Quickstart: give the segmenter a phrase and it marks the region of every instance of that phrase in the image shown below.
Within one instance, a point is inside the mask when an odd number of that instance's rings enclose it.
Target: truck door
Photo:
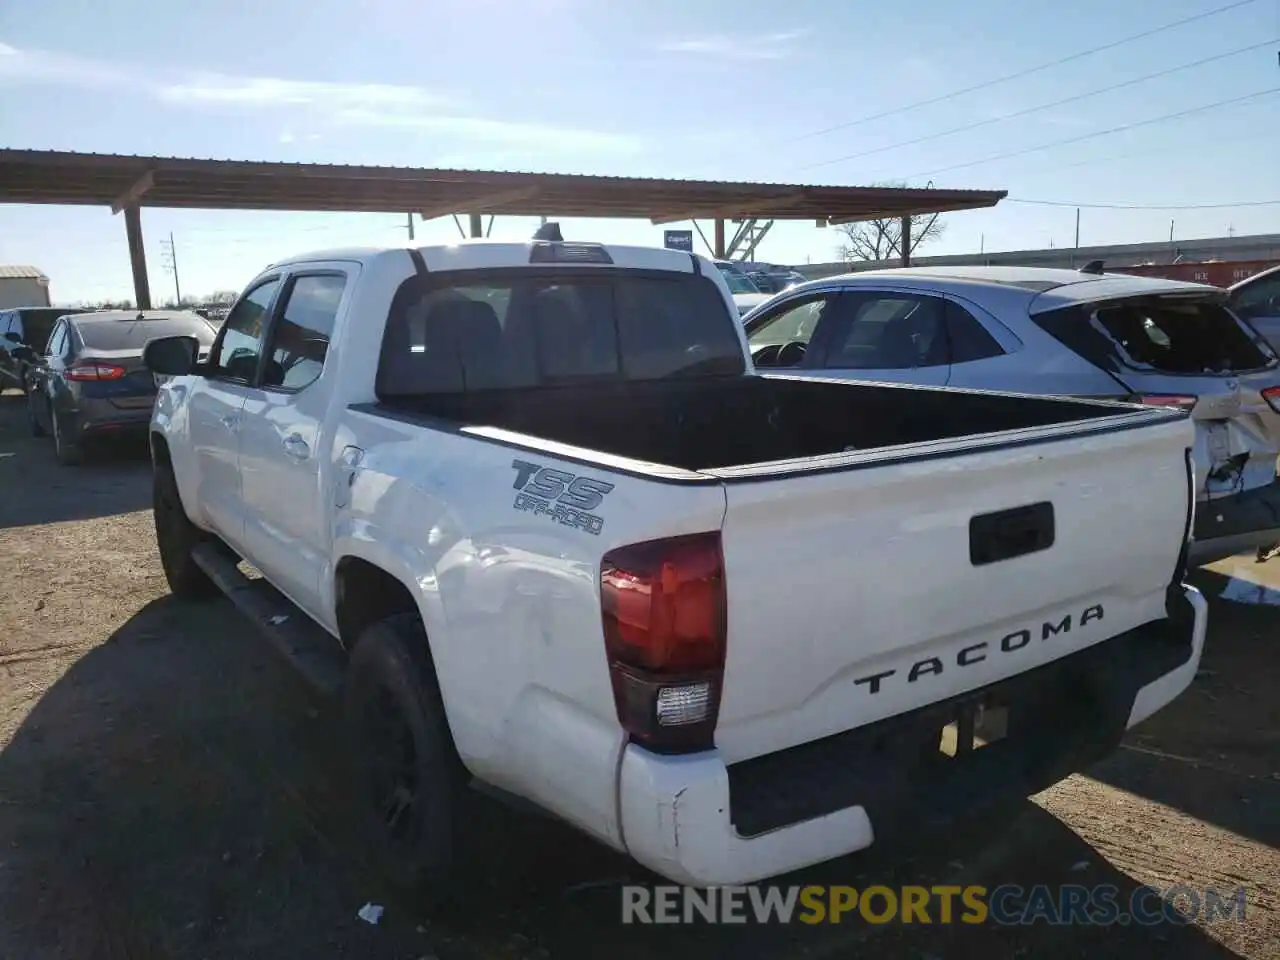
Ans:
[[[244,502],[246,555],[283,593],[314,616],[321,616],[320,589],[322,572],[329,558],[328,497],[324,490],[326,449],[321,434],[332,393],[332,364],[325,365],[334,324],[356,266],[346,263],[306,265],[287,274],[268,332],[260,382],[246,400],[240,450],[240,470]]]
[[[213,345],[204,378],[193,378],[187,403],[189,431],[196,464],[195,501],[205,519],[223,539],[243,553],[244,533],[244,510],[239,459],[244,404],[254,389],[268,320],[281,283],[279,275],[262,278],[237,301]]]

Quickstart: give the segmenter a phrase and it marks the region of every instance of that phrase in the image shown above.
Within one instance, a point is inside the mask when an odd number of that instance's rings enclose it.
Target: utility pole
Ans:
[[[414,241],[415,237],[413,219],[413,215],[411,212],[407,214],[407,223],[406,223],[408,234],[408,238],[410,242]]]
[[[1080,240],[1080,209],[1078,206],[1076,210],[1075,233],[1075,241],[1074,245],[1076,250],[1079,250]]]
[[[172,231],[167,241],[161,241],[162,251],[162,262],[165,269],[173,274],[175,285],[176,306],[181,307],[181,296],[174,238]]]

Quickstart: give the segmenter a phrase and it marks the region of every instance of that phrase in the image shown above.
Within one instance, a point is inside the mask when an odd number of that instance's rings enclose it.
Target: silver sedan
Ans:
[[[1193,457],[1198,488],[1191,562],[1201,565],[1246,550],[1262,550],[1280,542],[1280,485],[1276,477],[1280,440],[1280,359],[1266,341],[1228,309],[1223,290],[1196,284],[1118,274],[1018,267],[928,267],[861,272],[802,284],[781,293],[743,318],[753,358],[759,372],[1119,400],[1185,409],[1197,426]],[[1114,491],[1116,497],[1140,497],[1142,491]]]

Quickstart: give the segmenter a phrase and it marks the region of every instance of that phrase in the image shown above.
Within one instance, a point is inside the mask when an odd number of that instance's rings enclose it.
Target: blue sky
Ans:
[[[613,4],[575,0],[263,0],[255,3],[57,0],[0,3],[0,142],[12,147],[247,159],[514,169],[631,175],[853,184],[905,179],[917,184],[1008,189],[1014,198],[1126,205],[1228,204],[1280,199],[1280,93],[1100,137],[1091,133],[1280,87],[1280,0],[1256,0],[1212,17],[973,93],[815,136],[819,131],[981,83],[1224,5],[1229,0],[1080,0],[1070,5],[978,0],[966,4],[923,0],[908,7],[829,0],[660,0]],[[270,260],[313,247],[404,243],[403,216],[182,211],[144,208],[143,219],[153,295],[172,292],[158,244],[173,232],[185,294],[240,287]],[[0,206],[0,262],[37,264],[49,275],[58,301],[132,295],[122,220],[105,209],[44,206]],[[1083,210],[1081,243],[1128,242],[1176,236],[1280,232],[1280,205],[1204,210]],[[951,215],[935,254],[1072,244],[1075,209],[1008,202],[993,210]],[[762,259],[798,263],[834,260],[838,233],[802,223],[775,226],[758,253]],[[567,237],[661,244],[661,228],[638,222],[565,220]],[[1001,117],[1221,54],[1211,63],[1007,120]],[[458,230],[449,218],[417,225],[418,242],[451,242]],[[532,222],[499,217],[492,236],[524,239]]]

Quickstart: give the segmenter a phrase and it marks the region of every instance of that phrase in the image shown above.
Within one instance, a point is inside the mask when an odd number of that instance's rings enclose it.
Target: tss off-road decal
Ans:
[[[518,491],[514,503],[515,509],[550,517],[557,522],[598,536],[603,526],[603,519],[591,512],[600,506],[605,496],[614,488],[614,484],[584,476],[580,476],[516,459],[511,463],[517,474],[512,488]]]

